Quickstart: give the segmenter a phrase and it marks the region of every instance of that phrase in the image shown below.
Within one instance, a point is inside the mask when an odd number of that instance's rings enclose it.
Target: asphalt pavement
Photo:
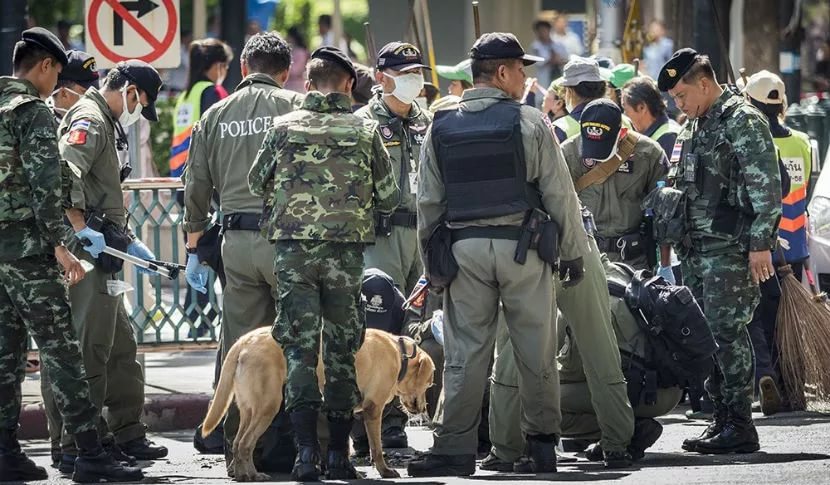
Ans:
[[[783,413],[768,418],[755,414],[763,451],[754,454],[707,456],[681,451],[680,444],[684,438],[699,434],[707,424],[701,421],[688,421],[683,414],[685,407],[678,407],[673,413],[660,419],[665,427],[663,435],[642,461],[630,468],[621,470],[605,470],[601,463],[586,462],[584,456],[565,454],[578,457],[578,462],[560,464],[558,473],[537,476],[479,471],[471,478],[433,478],[386,480],[381,482],[419,484],[514,482],[543,483],[554,481],[568,482],[660,484],[710,484],[733,483],[772,484],[811,484],[830,483],[830,415],[815,413]],[[191,446],[192,430],[153,434],[150,438],[172,450],[168,458],[154,462],[142,462],[147,476],[142,483],[177,484],[217,484],[234,483],[226,477],[223,457],[199,455]],[[40,464],[49,467],[49,444],[43,440],[25,441],[25,450]],[[410,444],[415,450],[427,450],[433,441],[428,428],[408,428]],[[360,466],[360,470],[367,474],[367,479],[355,483],[381,483],[377,471],[367,466]],[[36,483],[63,484],[72,482],[50,467],[50,480]],[[287,476],[273,475],[274,483],[290,483]],[[390,462],[405,476],[405,467]],[[402,452],[395,450],[387,452],[394,455]]]

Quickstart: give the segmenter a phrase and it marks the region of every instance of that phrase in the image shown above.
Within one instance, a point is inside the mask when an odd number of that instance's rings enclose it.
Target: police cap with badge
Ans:
[[[162,85],[162,81],[157,70],[148,63],[135,59],[120,62],[114,67],[119,71],[134,85],[148,97],[148,105],[143,107],[141,113],[143,117],[150,121],[158,121],[158,117],[155,106],[155,102],[157,98]]]
[[[59,63],[63,66],[68,65],[68,60],[66,52],[60,40],[51,32],[41,27],[35,27],[23,31],[21,38],[26,44],[37,46],[56,58]]]
[[[622,113],[617,104],[606,98],[600,98],[587,104],[580,117],[580,138],[582,157],[587,160],[607,160],[612,156],[621,129]]]
[[[658,78],[658,87],[661,92],[665,92],[675,87],[677,83],[688,71],[695,63],[699,56],[698,52],[690,48],[683,48],[676,51],[668,61],[664,64],[659,73]]]
[[[346,71],[351,77],[353,81],[353,86],[357,84],[358,76],[353,63],[343,51],[336,47],[330,46],[324,46],[313,51],[310,57],[312,59],[321,59],[335,63]]]
[[[58,81],[69,81],[77,84],[87,89],[91,87],[99,88],[99,74],[97,70],[96,61],[93,56],[85,52],[77,50],[71,50],[67,52],[68,63],[64,67],[58,77]]]
[[[378,53],[376,65],[376,69],[394,69],[392,70],[403,72],[419,68],[424,69],[430,69],[428,65],[423,64],[421,53],[416,47],[409,43],[397,42],[391,42],[382,47]]]
[[[391,277],[381,270],[374,268],[368,268],[364,271],[361,292],[365,300],[365,311],[366,327],[380,329],[397,335],[401,332],[405,314],[403,308],[405,299],[402,293],[395,285]]]

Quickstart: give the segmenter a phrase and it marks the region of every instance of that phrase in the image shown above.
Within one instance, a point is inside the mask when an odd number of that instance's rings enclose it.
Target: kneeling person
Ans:
[[[308,65],[306,86],[309,91],[300,110],[277,118],[266,137],[249,174],[249,186],[254,194],[266,198],[262,226],[268,239],[275,242],[275,270],[280,291],[280,312],[273,329],[274,337],[284,350],[287,366],[285,406],[294,427],[299,450],[291,479],[316,481],[320,474],[320,455],[317,434],[317,415],[323,403],[316,372],[322,330],[322,356],[325,366],[325,402],[330,434],[327,465],[329,479],[358,478],[348,456],[348,440],[353,420],[353,411],[360,398],[356,382],[354,357],[361,344],[364,328],[358,313],[363,266],[363,246],[374,241],[373,209],[388,215],[394,210],[398,194],[388,155],[376,130],[377,122],[358,118],[352,114],[350,93],[357,77],[351,61],[337,48],[323,47],[314,52]]]

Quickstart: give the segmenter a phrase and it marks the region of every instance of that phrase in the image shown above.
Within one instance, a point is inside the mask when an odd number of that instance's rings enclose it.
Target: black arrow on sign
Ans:
[[[136,17],[140,19],[142,17],[160,6],[151,0],[131,0],[129,1],[120,1],[119,3],[128,11],[137,11]],[[113,31],[114,45],[123,45],[123,18],[114,11],[113,14]]]

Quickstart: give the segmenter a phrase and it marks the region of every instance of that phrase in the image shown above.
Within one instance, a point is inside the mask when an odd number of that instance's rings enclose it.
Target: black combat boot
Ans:
[[[102,445],[105,451],[111,455],[115,460],[122,463],[127,466],[134,466],[138,463],[136,457],[126,454],[116,442],[111,435],[102,440]]]
[[[720,400],[713,403],[713,420],[700,436],[684,440],[682,448],[687,451],[696,451],[697,445],[700,441],[714,437],[721,432],[726,424],[728,417],[728,410],[725,404]]]
[[[513,466],[513,471],[517,473],[554,473],[557,471],[556,466],[556,455],[555,450],[556,436],[552,434],[548,435],[527,435],[525,454],[516,461]]]
[[[318,410],[307,409],[306,410],[294,411],[289,414],[294,429],[297,446],[297,455],[291,475],[291,479],[297,481],[318,481],[321,473],[320,464],[320,448],[317,431]]]
[[[407,465],[407,471],[410,477],[460,476],[469,476],[474,474],[476,466],[476,454],[452,455],[445,455],[429,453],[420,458],[412,461]]]
[[[25,481],[44,480],[48,478],[48,474],[44,468],[36,465],[32,460],[28,458],[21,448],[17,436],[17,428],[12,429],[0,429],[0,478],[4,481]]]
[[[750,404],[738,405],[729,407],[728,419],[720,433],[710,438],[702,440],[697,443],[695,451],[699,453],[723,454],[734,453],[753,453],[760,449],[758,434],[752,420]]]
[[[634,461],[642,459],[645,454],[645,450],[653,445],[659,438],[663,431],[662,425],[653,418],[635,418],[634,432],[627,450]]]
[[[364,478],[362,474],[357,471],[349,460],[349,451],[348,446],[349,436],[353,423],[353,418],[334,418],[329,415],[328,419],[330,438],[327,454],[327,478],[331,480],[343,480]]]
[[[96,429],[75,433],[75,439],[79,454],[74,463],[74,472],[72,476],[73,481],[83,483],[90,482],[94,483],[105,482],[111,483],[116,482],[133,482],[142,480],[144,476],[141,469],[124,466],[110,455],[101,444]]]
[[[153,442],[147,439],[145,435],[141,437],[119,444],[120,450],[124,452],[127,455],[134,457],[139,460],[154,460],[166,457],[168,454],[168,449],[163,446],[157,445]]]

